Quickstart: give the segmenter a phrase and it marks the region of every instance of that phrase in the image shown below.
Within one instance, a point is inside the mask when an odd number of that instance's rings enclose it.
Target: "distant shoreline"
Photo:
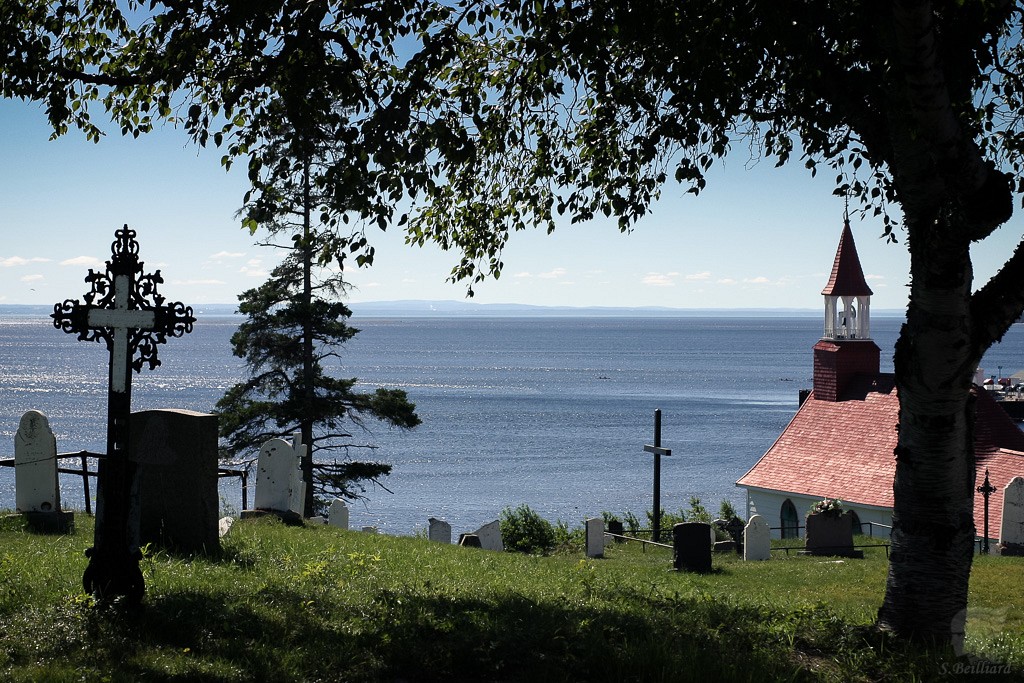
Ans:
[[[487,304],[452,300],[438,301],[405,300],[401,301],[374,301],[349,303],[355,318],[435,317],[538,318],[568,317],[589,318],[609,317],[654,318],[802,318],[823,316],[823,310],[802,308],[741,308],[600,307],[543,306],[514,304]],[[28,317],[49,316],[53,311],[53,305],[0,304],[0,316]],[[201,304],[193,307],[198,316],[237,316],[237,304]],[[879,318],[901,318],[906,315],[903,309],[873,309],[872,316]]]

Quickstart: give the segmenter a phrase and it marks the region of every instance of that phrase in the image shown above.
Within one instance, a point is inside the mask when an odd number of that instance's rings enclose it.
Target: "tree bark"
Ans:
[[[974,416],[970,390],[974,370],[980,359],[974,351],[970,310],[972,275],[968,240],[937,237],[960,233],[948,216],[932,220],[907,221],[913,278],[907,320],[901,331],[894,358],[900,413],[894,489],[892,544],[885,596],[879,615],[879,625],[911,639],[940,644],[962,637],[975,533],[973,519],[974,463]]]
[[[970,391],[975,370],[985,349],[976,343],[971,305],[973,278],[969,245],[1009,217],[973,211],[975,195],[991,191],[999,181],[961,125],[949,96],[950,86],[941,65],[931,2],[919,0],[893,2],[892,50],[899,74],[892,81],[888,103],[894,184],[903,213],[911,259],[911,287],[907,318],[897,342],[894,363],[900,407],[890,562],[884,600],[878,615],[879,625],[907,638],[940,645],[962,640],[975,533],[973,521],[974,467],[974,414]]]

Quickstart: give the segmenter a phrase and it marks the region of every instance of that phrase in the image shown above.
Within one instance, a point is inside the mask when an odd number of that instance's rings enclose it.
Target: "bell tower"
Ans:
[[[849,222],[847,217],[840,239],[830,277],[822,293],[824,297],[824,334],[814,348],[814,397],[819,400],[838,401],[848,381],[857,374],[878,375],[880,366],[880,351],[870,336],[870,299],[872,292],[866,282],[857,252]]]

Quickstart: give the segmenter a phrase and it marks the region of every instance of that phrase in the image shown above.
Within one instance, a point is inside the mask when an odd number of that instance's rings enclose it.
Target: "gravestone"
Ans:
[[[676,571],[687,571],[703,573],[711,572],[712,566],[712,551],[711,538],[712,528],[710,524],[697,522],[686,522],[673,525],[673,547],[674,555],[673,566]]]
[[[751,516],[743,531],[743,560],[748,561],[762,561],[770,559],[770,531],[767,521],[760,515],[756,514]]]
[[[743,550],[745,525],[739,517],[733,517],[725,524],[725,529],[735,544],[737,554],[742,555]]]
[[[61,512],[56,442],[55,437],[44,414],[31,409],[23,415],[14,439],[15,465],[16,509],[23,514],[30,527],[40,531],[67,532],[73,524],[73,513]]]
[[[618,537],[624,535],[624,529],[623,522],[619,520],[613,519],[608,522],[608,533],[615,535],[614,541],[617,543],[622,543],[626,540]]]
[[[806,518],[806,523],[805,533],[806,537],[804,554],[863,558],[863,551],[853,550],[853,515],[849,510],[839,515],[827,512],[809,514]]]
[[[361,528],[361,532],[375,535],[379,533],[378,527],[374,526],[364,526]]]
[[[218,522],[218,534],[220,538],[222,538],[227,535],[233,526],[235,521],[235,518],[228,516],[224,516]]]
[[[1024,556],[1024,477],[1013,477],[1004,489],[1003,494],[1003,506],[1000,530],[1000,555]]]
[[[604,522],[603,518],[591,518],[586,520],[586,556],[592,558],[598,558],[603,557],[605,545],[604,542]]]
[[[270,512],[276,514],[288,523],[301,523],[305,491],[305,485],[300,467],[301,458],[305,456],[307,447],[301,443],[301,435],[296,432],[291,440],[273,438],[264,443],[260,450],[257,465],[257,477],[254,506],[256,512]],[[250,516],[243,512],[243,517]]]
[[[60,500],[56,453],[56,440],[44,414],[31,409],[22,416],[14,440],[15,462],[16,508],[18,512],[52,512],[60,509]]]
[[[349,530],[349,509],[343,500],[335,498],[332,502],[329,508],[328,515],[328,523],[332,526],[345,530]]]
[[[460,534],[460,537],[458,545],[464,547],[482,548],[481,540],[480,537],[475,534],[468,533]]]
[[[446,544],[451,544],[452,540],[452,532],[451,525],[445,521],[432,518],[428,518],[428,536],[429,540]]]
[[[500,528],[500,522],[497,520],[484,525],[471,534],[479,537],[482,549],[500,552],[504,551],[503,541]]]
[[[161,409],[133,412],[130,425],[129,460],[136,465],[132,494],[133,506],[138,507],[131,516],[139,547],[148,543],[183,553],[215,553],[219,550],[218,419],[216,415],[184,410]]]

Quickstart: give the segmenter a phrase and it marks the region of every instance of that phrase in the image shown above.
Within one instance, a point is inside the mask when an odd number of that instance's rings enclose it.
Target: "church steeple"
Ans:
[[[870,339],[870,297],[872,293],[866,282],[858,255],[848,219],[845,219],[830,278],[822,292],[825,299],[825,322],[823,339]]]
[[[839,401],[850,379],[858,375],[878,375],[880,367],[880,351],[870,337],[870,297],[872,293],[865,280],[848,219],[846,218],[829,280],[822,292],[825,306],[824,335],[814,348],[814,397],[818,400]]]

